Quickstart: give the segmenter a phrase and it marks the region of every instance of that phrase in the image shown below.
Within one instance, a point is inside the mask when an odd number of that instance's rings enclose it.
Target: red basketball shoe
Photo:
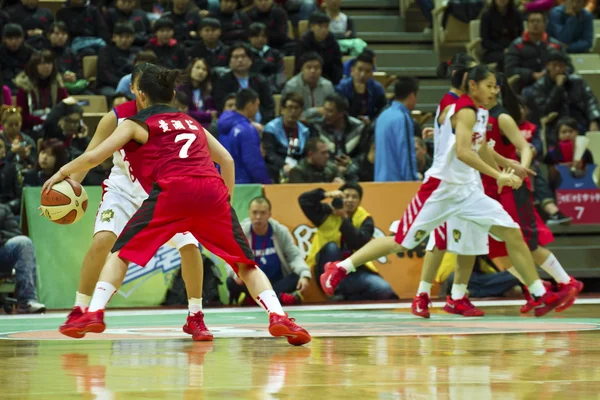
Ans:
[[[570,287],[575,289],[575,293],[574,297],[570,300],[564,303],[558,307],[556,307],[556,312],[561,312],[573,305],[579,294],[583,289],[584,285],[581,281],[579,281],[572,277],[570,277],[570,282],[566,284],[559,283],[558,286],[559,291],[566,287]]]
[[[411,311],[413,315],[425,318],[430,318],[429,306],[432,305],[428,294],[423,292],[424,293],[420,293],[414,297],[411,308]]]
[[[273,313],[269,313],[269,332],[272,336],[277,337],[286,336],[289,344],[297,346],[303,345],[311,341],[311,336],[307,331],[296,324],[294,318],[289,318],[287,314],[283,315]]]
[[[347,274],[346,270],[338,266],[339,261],[326,263],[324,267],[325,269],[324,273],[320,277],[320,283],[322,288],[326,295],[330,297],[334,295],[335,290],[338,284],[345,278]]]
[[[520,312],[524,314],[527,313],[532,310],[536,306],[536,302],[531,295],[527,287],[524,287],[523,292],[523,294],[526,300],[526,304],[522,306],[521,305]],[[542,282],[547,292],[553,291],[553,285],[551,282],[543,280]]]
[[[193,315],[188,315],[186,323],[181,329],[186,333],[192,335],[192,339],[195,341],[213,341],[213,336],[206,326],[204,322],[204,315],[202,312],[198,312]]]
[[[535,306],[534,313],[536,317],[540,317],[546,314],[550,311],[558,307],[568,303],[573,300],[576,296],[577,292],[575,287],[567,285],[564,285],[560,290],[556,292],[548,291],[536,302]]]
[[[481,317],[486,314],[481,310],[476,308],[465,295],[464,297],[458,300],[452,300],[451,296],[447,296],[447,302],[443,309],[449,313],[462,315],[466,317]]]
[[[83,310],[79,306],[75,306],[68,315],[65,323],[59,327],[59,332],[64,335],[69,337],[76,338],[80,338],[84,337],[84,334],[78,332],[78,330],[74,328],[74,322],[78,319],[84,315]]]
[[[86,333],[90,332],[93,333],[102,333],[106,327],[104,321],[104,310],[97,310],[99,311],[92,312],[86,311],[81,317],[71,323],[72,328],[71,329],[76,332],[76,334],[80,335],[79,338],[84,337]]]

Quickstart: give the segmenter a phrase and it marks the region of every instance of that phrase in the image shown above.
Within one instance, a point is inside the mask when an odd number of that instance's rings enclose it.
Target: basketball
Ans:
[[[43,192],[41,196],[41,209],[45,217],[51,221],[60,224],[71,224],[80,220],[83,216],[86,210],[88,202],[88,196],[84,188],[77,182],[68,178],[51,187],[53,188],[48,192]]]

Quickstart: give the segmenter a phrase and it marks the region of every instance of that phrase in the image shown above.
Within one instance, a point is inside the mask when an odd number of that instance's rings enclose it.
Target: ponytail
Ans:
[[[139,80],[138,85],[139,89],[147,95],[151,104],[168,104],[172,101],[177,80],[181,74],[179,70],[171,70],[154,65],[149,65],[142,74]]]
[[[437,69],[437,76],[441,78],[450,78],[452,87],[458,89],[462,89],[464,80],[464,75],[470,71],[472,65],[476,62],[473,57],[465,53],[458,53],[448,61],[440,63]]]

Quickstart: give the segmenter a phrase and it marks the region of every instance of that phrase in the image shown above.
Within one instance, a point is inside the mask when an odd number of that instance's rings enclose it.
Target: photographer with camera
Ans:
[[[314,276],[319,277],[324,271],[324,264],[348,256],[371,240],[375,228],[373,218],[364,208],[360,206],[363,194],[363,188],[357,183],[346,183],[337,190],[327,192],[320,188],[304,193],[299,197],[299,203],[305,215],[317,228],[306,263],[315,271]],[[386,300],[398,298],[387,281],[380,276],[374,264],[370,262],[364,265],[357,267],[356,272],[347,276],[337,287],[335,294],[336,300]],[[331,200],[330,203],[323,200]]]

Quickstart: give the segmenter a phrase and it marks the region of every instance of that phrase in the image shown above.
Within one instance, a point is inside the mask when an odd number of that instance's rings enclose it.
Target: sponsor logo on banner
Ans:
[[[144,268],[134,263],[130,264],[122,286],[118,293],[125,297],[129,297],[136,289],[152,276],[157,273],[162,273],[166,282],[169,282],[172,274],[174,274],[181,265],[181,257],[178,250],[169,246],[162,246]],[[124,289],[125,285],[133,283],[133,286]]]

